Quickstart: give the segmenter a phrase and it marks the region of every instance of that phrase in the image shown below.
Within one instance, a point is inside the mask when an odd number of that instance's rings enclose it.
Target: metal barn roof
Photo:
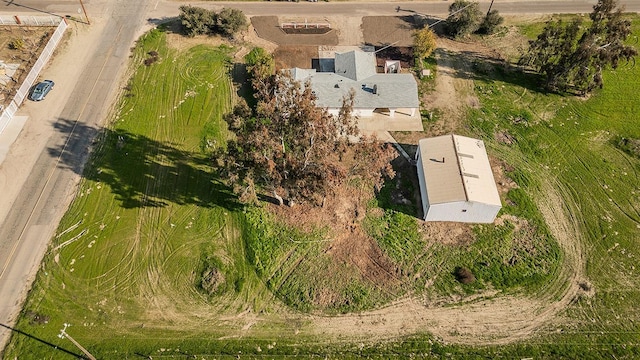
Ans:
[[[467,201],[478,202],[500,206],[501,202],[483,141],[458,135],[447,135],[419,140],[419,149],[423,167],[429,203],[435,204],[459,201]]]

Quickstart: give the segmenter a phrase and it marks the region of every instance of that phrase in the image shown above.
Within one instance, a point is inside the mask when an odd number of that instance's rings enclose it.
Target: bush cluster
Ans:
[[[159,60],[159,53],[156,51],[151,51],[147,53],[150,56],[144,60],[144,65],[149,66]]]
[[[212,10],[187,5],[180,7],[180,13],[179,17],[186,35],[192,37],[198,35],[203,35],[220,34],[224,36],[231,36],[238,32],[247,28],[248,24],[247,20],[243,12],[237,9],[229,8],[224,8],[218,13]]]

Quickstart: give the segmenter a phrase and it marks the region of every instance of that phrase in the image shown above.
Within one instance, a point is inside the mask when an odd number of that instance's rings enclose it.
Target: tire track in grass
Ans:
[[[559,268],[560,273],[556,280],[546,286],[543,295],[533,298],[517,295],[509,295],[488,299],[483,299],[472,303],[433,308],[413,297],[398,300],[382,308],[362,313],[337,316],[307,316],[313,325],[309,332],[313,336],[329,335],[336,339],[346,339],[350,342],[359,340],[378,341],[428,331],[446,342],[462,343],[473,345],[506,344],[529,337],[542,327],[550,323],[573,302],[579,291],[578,282],[584,279],[585,263],[582,245],[583,241],[579,226],[573,215],[579,208],[570,192],[552,176],[544,176],[545,169],[530,169],[530,173],[539,175],[540,187],[533,196],[552,235],[558,242],[564,254],[564,262]],[[451,78],[456,75],[450,71],[438,71],[438,83],[450,87],[457,87]],[[555,141],[551,141],[548,153],[567,156],[557,148],[567,145],[557,136]],[[511,165],[530,167],[521,156],[508,156],[515,160]]]

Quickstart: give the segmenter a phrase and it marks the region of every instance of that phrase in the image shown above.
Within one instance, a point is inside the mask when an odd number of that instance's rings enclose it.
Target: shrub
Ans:
[[[150,57],[144,60],[144,65],[149,66],[159,60],[159,55],[157,51],[153,51],[153,50],[147,53],[149,56]]]
[[[640,139],[620,137],[616,142],[616,146],[620,149],[633,156],[640,158]]]
[[[491,10],[484,18],[477,32],[483,34],[493,34],[502,23],[503,23],[504,19],[498,12],[497,10]]]
[[[258,47],[254,47],[244,58],[247,66],[247,70],[252,77],[261,79],[265,78],[274,73],[275,65],[274,60],[272,55],[268,53],[265,49]]]
[[[215,25],[215,12],[202,8],[201,8],[188,5],[180,7],[180,13],[179,17],[186,35],[190,37],[193,37],[197,35],[210,34]]]
[[[24,40],[21,38],[16,38],[9,42],[9,48],[13,50],[19,50],[23,49],[24,45]]]
[[[470,284],[476,281],[475,275],[467,268],[465,267],[457,267],[454,272],[454,274],[457,280],[458,281],[463,284]]]
[[[201,289],[205,291],[207,294],[211,295],[215,294],[218,289],[225,283],[225,277],[223,273],[219,269],[214,266],[210,266],[204,270],[201,276],[200,285]]]
[[[449,6],[449,16],[446,21],[446,30],[449,35],[455,37],[462,37],[470,34],[474,32],[478,29],[482,15],[479,9],[479,4],[476,2],[473,3],[465,0],[457,0]]]
[[[243,12],[237,9],[231,8],[223,8],[221,12],[217,14],[215,23],[216,23],[215,30],[219,33],[226,36],[230,36],[238,32],[246,29],[248,25],[247,20]]]
[[[223,8],[220,13],[202,8],[189,6],[181,6],[179,17],[186,35],[192,37],[197,35],[201,35],[218,33],[225,36],[231,36],[237,32],[244,30],[248,27],[248,22],[243,12],[237,9],[231,8]]]

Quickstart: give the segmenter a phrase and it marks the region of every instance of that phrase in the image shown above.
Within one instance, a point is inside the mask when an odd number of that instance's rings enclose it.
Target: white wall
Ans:
[[[428,210],[429,204],[424,173],[424,169],[421,156],[420,155],[420,150],[418,149],[416,156],[416,163],[417,173],[419,181],[420,192],[422,204],[423,212],[423,218],[427,218],[426,217]]]
[[[353,109],[352,115],[354,116],[363,117],[372,117],[373,115],[374,109]],[[339,115],[340,108],[327,108],[328,113],[336,117]]]
[[[438,204],[431,204],[429,207],[425,217],[425,221],[447,221],[473,223],[493,223],[501,207],[501,206],[487,204],[483,203],[464,201],[460,201],[458,202],[454,202]]]
[[[372,117],[373,115],[374,109],[354,109],[353,111],[353,115],[360,117]]]

